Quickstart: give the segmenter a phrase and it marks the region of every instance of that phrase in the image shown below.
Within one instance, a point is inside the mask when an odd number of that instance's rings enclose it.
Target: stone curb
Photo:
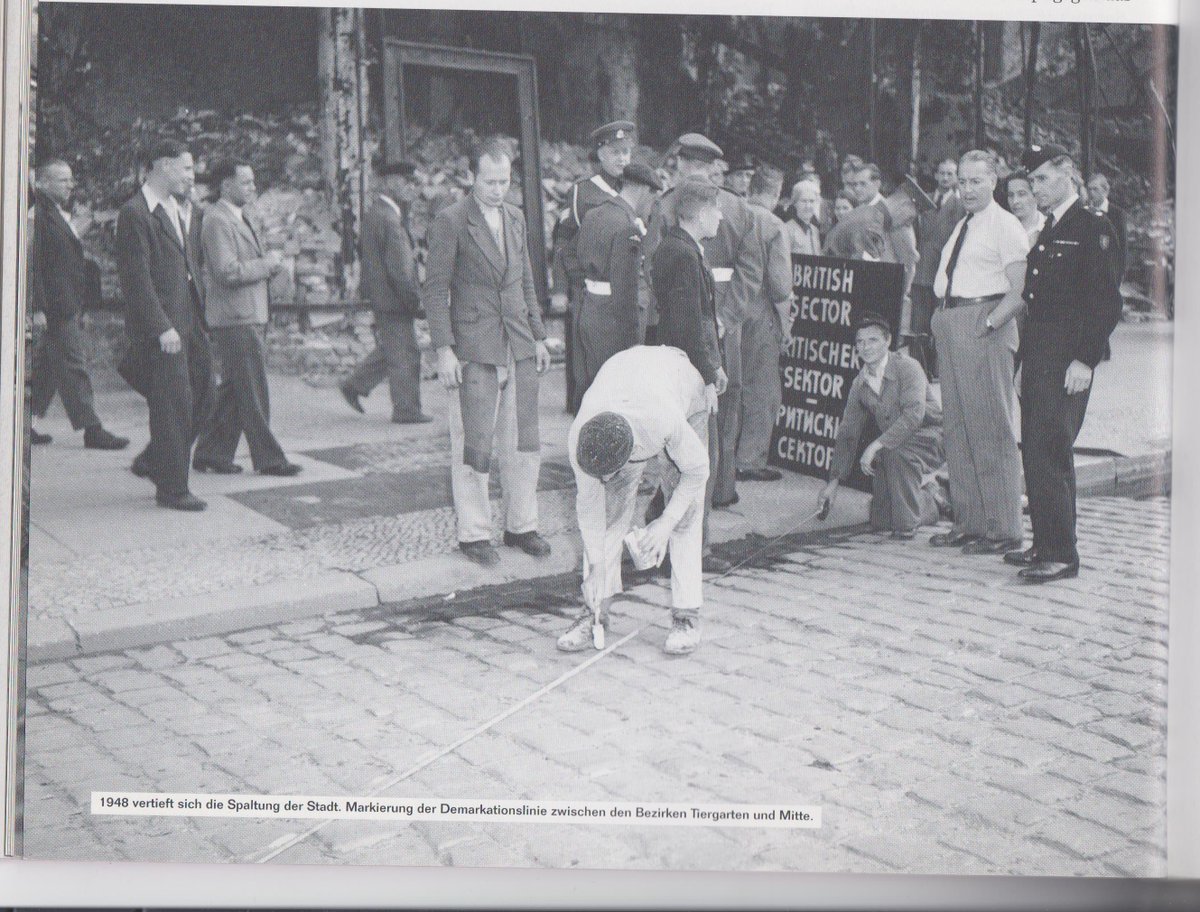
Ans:
[[[1172,455],[1171,450],[1167,449],[1131,457],[1117,456],[1093,457],[1077,466],[1077,497],[1110,496],[1140,496],[1169,493],[1171,488]]]

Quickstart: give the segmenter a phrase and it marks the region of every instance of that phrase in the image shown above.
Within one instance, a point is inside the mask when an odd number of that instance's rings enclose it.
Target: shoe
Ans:
[[[30,432],[30,441],[31,445],[43,445],[51,443],[53,439],[51,435],[39,432],[35,429],[31,427]]]
[[[198,472],[226,475],[238,474],[244,471],[242,466],[231,462],[221,462],[213,460],[199,459],[194,459],[193,464],[193,469]]]
[[[713,509],[721,509],[730,507],[737,504],[741,498],[735,493],[730,496],[730,498],[721,500],[714,499],[712,505]]]
[[[569,652],[579,652],[593,647],[593,635],[592,631],[594,617],[591,610],[584,608],[567,631],[558,638],[556,645],[560,651]],[[602,609],[600,621],[607,634],[608,618]]]
[[[291,477],[299,474],[302,470],[302,466],[289,462],[285,462],[281,464],[265,467],[257,471],[261,475],[279,477]],[[233,466],[240,471],[241,466]]]
[[[897,540],[912,540],[915,536],[915,530],[893,530],[890,534],[890,538]]]
[[[1006,553],[1003,558],[1004,562],[1011,565],[1023,567],[1027,567],[1039,563],[1034,547],[1032,546],[1024,550],[1016,550]]]
[[[343,397],[350,407],[362,415],[366,413],[360,401],[360,394],[356,391],[347,386],[343,385],[339,387]]]
[[[421,424],[430,423],[434,420],[432,416],[420,413],[413,415],[397,416],[392,418],[392,423],[403,425],[412,424]]]
[[[988,555],[1003,554],[1020,548],[1021,543],[1020,539],[997,540],[985,538],[980,538],[966,544],[962,549],[963,553],[969,555]]]
[[[1074,578],[1078,576],[1079,562],[1068,563],[1048,561],[1040,561],[1021,570],[1017,573],[1020,578],[1032,583],[1044,583],[1064,579]]]
[[[665,641],[663,649],[667,654],[676,655],[685,655],[694,652],[700,642],[701,634],[698,620],[691,617],[673,617],[671,629]]]
[[[550,543],[536,531],[521,533],[513,533],[505,531],[503,541],[506,546],[515,547],[534,557],[542,558],[550,555],[551,549]]]
[[[189,492],[178,495],[156,495],[156,502],[158,506],[181,511],[196,512],[205,510],[207,506],[206,502],[196,497]]]
[[[707,573],[725,573],[731,570],[733,566],[731,561],[710,553],[703,556],[702,561],[702,572]]]
[[[944,533],[938,533],[931,536],[929,543],[935,547],[959,547],[975,541],[981,539],[982,536],[970,533],[957,533],[952,531]]]
[[[467,542],[460,542],[459,547],[465,557],[473,562],[485,567],[492,567],[499,563],[500,559],[499,554],[490,541],[486,540]]]
[[[783,476],[779,470],[768,468],[762,469],[740,470],[736,470],[736,481],[744,481],[772,482],[781,480]]]
[[[132,473],[139,478],[150,478],[151,474],[151,469],[147,461],[140,456],[135,458],[131,464],[130,468]]]
[[[125,449],[129,444],[129,439],[112,434],[101,426],[87,427],[84,432],[84,445],[86,449],[117,451]]]

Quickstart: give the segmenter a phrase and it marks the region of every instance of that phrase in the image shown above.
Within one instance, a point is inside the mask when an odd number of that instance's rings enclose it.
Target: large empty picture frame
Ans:
[[[428,45],[387,38],[384,42],[383,66],[384,156],[389,163],[403,159],[408,151],[404,78],[405,65],[457,71],[498,74],[516,78],[520,125],[519,140],[524,212],[530,241],[529,248],[538,297],[544,308],[549,299],[541,176],[536,67],[534,58],[530,56]]]

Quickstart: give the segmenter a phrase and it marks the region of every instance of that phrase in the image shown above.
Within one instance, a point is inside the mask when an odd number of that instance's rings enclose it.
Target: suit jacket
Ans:
[[[201,231],[206,318],[209,327],[225,327],[241,325],[264,325],[268,318],[268,291],[271,266],[260,244],[261,229],[248,223],[223,202],[218,202],[206,211]]]
[[[361,249],[361,291],[377,315],[400,315],[415,317],[420,305],[420,293],[416,277],[416,261],[413,242],[397,205],[377,197],[363,218]]]
[[[659,344],[673,346],[684,351],[707,385],[714,383],[722,363],[717,327],[714,283],[697,243],[681,228],[675,224],[664,231],[653,258],[652,281],[659,319],[656,340]]]
[[[93,276],[94,264],[85,257],[82,244],[53,200],[40,192],[36,199],[33,223],[33,244],[30,281],[31,298],[35,307],[46,315],[48,322],[65,322],[80,314],[86,304],[95,304],[90,299],[94,295]]]
[[[508,363],[509,347],[515,361],[534,357],[536,341],[544,340],[545,334],[533,280],[524,219],[520,210],[506,202],[501,206],[506,250],[500,251],[473,194],[441,210],[430,226],[427,237],[426,280],[421,292],[421,301],[428,318],[433,348],[452,347],[459,359],[484,364],[503,365]]]
[[[121,209],[117,218],[115,253],[120,283],[126,306],[126,330],[133,341],[156,345],[160,335],[173,327],[185,338],[196,324],[204,326],[203,289],[199,281],[201,219],[199,210],[193,212],[186,244],[180,238],[178,231],[164,211],[150,212],[141,189]]]
[[[925,213],[918,217],[917,228],[919,258],[912,284],[931,288],[933,287],[942,251],[957,224],[967,214],[958,194],[954,193],[946,198],[938,209]]]

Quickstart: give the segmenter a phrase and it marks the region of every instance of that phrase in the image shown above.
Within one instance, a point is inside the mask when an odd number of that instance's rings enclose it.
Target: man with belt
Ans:
[[[1017,421],[1014,376],[1018,337],[1015,317],[1022,308],[1028,237],[1019,220],[993,199],[998,177],[994,156],[985,151],[969,151],[960,160],[958,189],[967,215],[957,224],[941,254],[933,292],[942,300],[931,321],[939,359],[943,405],[945,445],[953,519],[952,531],[932,536],[931,545],[962,547],[967,554],[1001,554],[1019,547],[1022,540],[1021,463],[1017,443]]]
[[[564,330],[566,354],[566,386],[567,410],[574,413],[582,394],[579,387],[583,372],[582,360],[578,353],[579,345],[577,325],[578,310],[583,298],[584,271],[579,262],[577,249],[579,232],[584,218],[591,209],[604,201],[615,197],[621,189],[624,169],[630,162],[635,141],[635,123],[625,120],[619,120],[599,126],[589,135],[597,168],[596,173],[575,183],[568,194],[566,209],[554,231],[556,273],[565,277],[566,288],[554,291],[553,299],[558,309],[567,308]]]
[[[1094,371],[1123,310],[1120,289],[1121,258],[1120,239],[1108,218],[1085,207],[1074,189],[1072,159],[1060,149],[1034,146],[1022,158],[1038,205],[1048,218],[1029,257],[1024,292],[1029,309],[1021,345],[1022,451],[1033,533],[1032,547],[1005,554],[1005,562],[1022,567],[1019,575],[1029,582],[1040,583],[1077,576],[1080,565],[1076,541],[1076,496],[1073,445],[1084,420]]]
[[[504,543],[539,558],[550,555],[550,545],[538,532],[537,486],[540,464],[538,393],[540,378],[550,363],[528,249],[524,217],[520,210],[505,201],[511,180],[511,156],[500,142],[487,142],[474,153],[471,164],[473,182],[470,195],[440,211],[429,227],[427,271],[422,298],[437,359],[439,376],[448,391],[452,494],[456,513],[459,546],[465,557],[483,566],[494,566],[500,558],[492,543],[492,516],[489,495],[489,473],[493,445],[498,449],[503,499]]]
[[[639,288],[642,259],[641,244],[645,231],[643,217],[647,215],[650,202],[663,187],[654,172],[645,164],[633,163],[624,168],[620,192],[588,210],[583,219],[578,237],[577,257],[584,274],[584,290],[576,318],[578,348],[575,353],[582,365],[575,390],[582,397],[609,356],[640,343],[641,309],[639,305]]]
[[[612,598],[622,591],[621,567],[623,538],[631,529],[639,484],[647,462],[659,455],[669,467],[664,483],[669,495],[662,514],[643,530],[642,548],[658,561],[669,549],[672,599],[672,626],[663,650],[676,656],[694,651],[700,641],[699,614],[703,602],[701,581],[705,490],[708,474],[707,429],[709,417],[718,404],[715,384],[707,384],[684,352],[671,346],[638,346],[618,353],[608,360],[587,392],[569,434],[568,450],[577,485],[577,519],[583,543],[585,605],[600,605],[600,622],[606,626]],[[562,651],[578,651],[591,646],[592,610],[585,608],[556,644]]]

